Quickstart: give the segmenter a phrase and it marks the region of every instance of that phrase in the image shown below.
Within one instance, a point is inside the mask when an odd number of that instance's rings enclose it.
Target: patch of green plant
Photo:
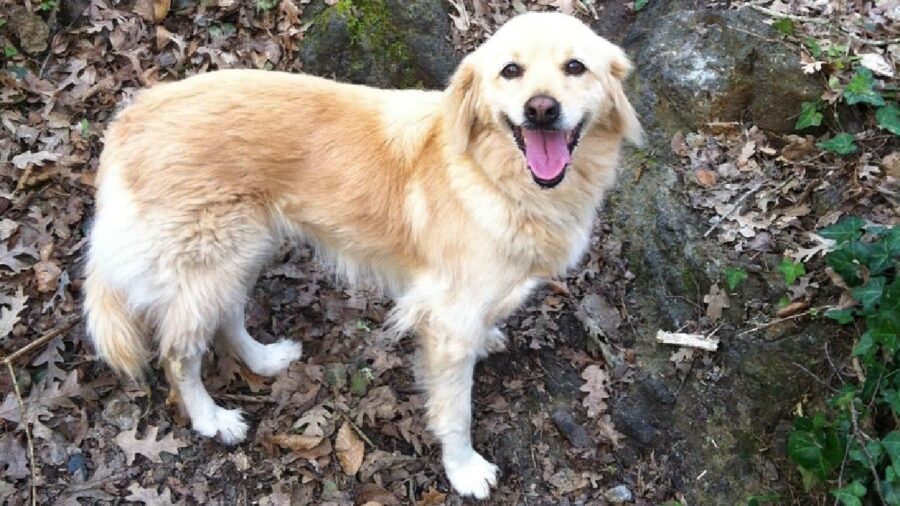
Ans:
[[[747,506],[760,506],[766,504],[776,504],[782,497],[778,494],[769,493],[771,494],[756,495],[752,496],[747,499]]]
[[[17,55],[18,51],[15,47],[10,45],[6,45],[3,49],[4,50],[4,54],[6,58],[11,58]]]
[[[828,140],[816,144],[821,149],[841,155],[853,154],[857,150],[857,146],[854,141],[855,139],[853,135],[846,133],[841,133]]]
[[[857,379],[846,383],[829,399],[827,412],[796,418],[788,440],[788,454],[800,471],[806,489],[826,485],[837,502],[845,506],[879,503],[900,506],[900,279],[897,275],[900,268],[900,227],[867,227],[861,218],[847,217],[837,223],[820,231],[819,236],[835,241],[835,246],[826,254],[826,262],[841,278],[857,303],[851,307],[826,311],[825,316],[842,324],[858,323],[864,330],[852,349],[858,363]]]
[[[789,257],[784,257],[777,268],[783,274],[784,280],[787,285],[791,285],[801,276],[806,275],[805,265],[801,262],[793,262]]]
[[[267,11],[273,9],[279,2],[279,0],[255,0],[255,4],[258,11]]]
[[[813,126],[820,126],[823,118],[821,110],[823,105],[821,101],[817,101],[815,102],[803,102],[801,105],[801,112],[795,125],[795,129],[800,130]]]
[[[635,0],[634,3],[634,11],[637,12],[643,9],[647,4],[649,0]]]
[[[876,120],[879,127],[889,131],[895,135],[900,136],[900,110],[897,105],[892,103],[879,108],[876,112]]]
[[[38,11],[47,12],[54,10],[58,7],[58,0],[42,0],[37,8]]]
[[[856,72],[845,87],[843,96],[844,100],[848,105],[852,105],[860,103],[866,103],[875,106],[884,106],[885,102],[881,94],[873,89],[875,81],[872,71],[864,67],[859,66],[856,70]]]
[[[794,22],[789,18],[786,17],[775,20],[772,25],[775,30],[784,35],[793,35],[795,30]]]
[[[748,276],[747,272],[739,268],[735,268],[730,267],[725,269],[726,282],[730,290],[735,290]]]

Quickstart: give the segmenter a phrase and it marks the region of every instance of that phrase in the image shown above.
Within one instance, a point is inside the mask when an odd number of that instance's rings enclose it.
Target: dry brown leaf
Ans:
[[[422,495],[422,499],[416,502],[416,506],[439,506],[445,503],[446,499],[446,494],[442,493],[432,486]]]
[[[158,23],[164,20],[166,16],[167,16],[171,6],[171,0],[153,0],[153,13],[154,21]]]
[[[160,453],[164,452],[176,455],[178,454],[179,449],[190,445],[190,443],[176,439],[172,433],[167,434],[163,439],[157,441],[158,426],[151,426],[147,428],[145,437],[141,439],[136,438],[137,431],[137,427],[127,431],[122,431],[116,436],[115,441],[124,452],[126,456],[126,464],[131,465],[138,454],[143,455],[151,461],[157,463],[162,463]]]
[[[718,284],[711,285],[709,293],[703,297],[703,302],[707,304],[707,309],[706,313],[712,322],[714,322],[721,318],[723,309],[730,307],[730,302],[727,294],[725,291],[721,290]]]
[[[598,365],[589,365],[583,372],[581,376],[586,382],[579,390],[589,393],[583,401],[583,405],[588,409],[588,416],[594,418],[606,411],[607,407],[605,401],[609,396],[609,389],[610,379],[606,371]]]
[[[809,308],[809,303],[805,301],[798,301],[789,304],[785,306],[777,311],[776,316],[782,318],[792,316],[800,313],[804,311]]]
[[[28,298],[23,291],[23,287],[19,286],[14,294],[10,295],[0,294],[0,302],[4,307],[0,308],[0,343],[2,343],[10,334],[15,326],[20,320],[20,313],[25,309]]]
[[[695,176],[698,182],[704,187],[709,188],[715,185],[717,181],[717,176],[715,171],[704,169],[700,169],[695,171]]]
[[[281,447],[295,451],[303,451],[312,449],[319,445],[325,437],[323,436],[309,436],[298,434],[275,434],[270,437],[271,442]]]
[[[171,497],[171,490],[167,487],[163,487],[163,493],[157,492],[157,487],[153,486],[145,488],[135,482],[129,485],[128,490],[130,494],[124,498],[128,501],[139,502],[149,506],[158,506],[174,504]]]
[[[349,423],[345,422],[338,431],[335,440],[334,449],[339,462],[345,474],[349,476],[355,475],[358,471],[363,461],[365,453],[364,443],[360,439],[352,428]]]

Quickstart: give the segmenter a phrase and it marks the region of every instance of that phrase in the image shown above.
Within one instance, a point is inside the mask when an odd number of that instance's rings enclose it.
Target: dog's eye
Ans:
[[[500,74],[503,78],[508,79],[512,79],[520,77],[523,73],[523,70],[521,66],[515,63],[509,63],[501,70]]]
[[[575,76],[583,74],[587,70],[583,63],[577,60],[573,59],[566,62],[564,68],[566,74]]]

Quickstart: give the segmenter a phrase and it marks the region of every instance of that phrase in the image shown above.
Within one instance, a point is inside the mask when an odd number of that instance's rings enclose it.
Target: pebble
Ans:
[[[605,494],[606,499],[611,503],[616,504],[620,504],[632,501],[633,497],[631,492],[626,485],[619,485],[608,490]]]

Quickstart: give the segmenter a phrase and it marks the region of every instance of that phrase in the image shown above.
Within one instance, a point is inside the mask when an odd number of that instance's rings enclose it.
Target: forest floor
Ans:
[[[260,277],[247,312],[248,329],[263,343],[286,336],[303,342],[305,356],[277,379],[258,378],[227,356],[211,357],[205,382],[219,402],[244,409],[252,430],[246,442],[231,448],[193,434],[176,410],[166,406],[167,387],[160,375],[143,388],[115,377],[94,358],[80,322],[81,271],[93,206],[93,181],[105,128],[117,107],[144,86],[221,66],[297,70],[293,56],[303,36],[302,2],[283,1],[174,3],[163,23],[154,23],[154,2],[138,0],[135,5],[92,0],[83,13],[67,14],[57,2],[1,0],[0,45],[5,52],[0,79],[0,307],[0,352],[9,368],[0,372],[0,471],[0,503],[28,504],[34,490],[38,504],[77,504],[130,501],[148,504],[459,504],[442,473],[439,449],[424,428],[421,414],[423,399],[412,380],[413,341],[386,348],[379,343],[379,326],[390,303],[365,289],[350,289],[337,282],[312,259],[308,249],[284,249],[277,262]],[[474,422],[475,447],[502,468],[503,477],[491,500],[497,504],[599,504],[627,493],[637,505],[684,500],[665,451],[616,456],[623,438],[611,421],[607,405],[616,386],[630,382],[639,366],[627,340],[610,344],[596,338],[611,329],[633,329],[632,275],[621,255],[622,242],[608,237],[609,226],[600,223],[587,258],[578,271],[541,289],[505,326],[511,350],[487,358],[477,369]],[[842,159],[813,153],[814,140],[800,136],[776,140],[751,127],[728,123],[672,138],[671,151],[680,158],[684,199],[715,227],[713,236],[738,250],[764,252],[776,247],[797,262],[820,262],[824,247],[796,226],[801,217],[826,226],[853,209],[875,223],[897,223],[897,155],[884,152],[891,139],[876,132],[861,140],[871,146],[869,158]],[[482,1],[466,14],[453,14],[453,42],[462,50],[470,49],[521,2],[505,2],[485,14]],[[817,305],[817,290],[825,277],[801,272],[776,317],[791,317]],[[729,303],[724,284],[691,296],[698,308],[693,330],[714,327]],[[853,174],[829,213],[810,205],[809,197],[835,174]],[[696,359],[714,369],[707,353],[672,349],[672,373],[688,378]],[[757,301],[752,314],[761,322],[775,317],[774,301]],[[757,212],[732,213],[735,200],[744,197]],[[774,214],[769,203],[793,201]],[[528,7],[556,5],[560,2],[534,1]]]

